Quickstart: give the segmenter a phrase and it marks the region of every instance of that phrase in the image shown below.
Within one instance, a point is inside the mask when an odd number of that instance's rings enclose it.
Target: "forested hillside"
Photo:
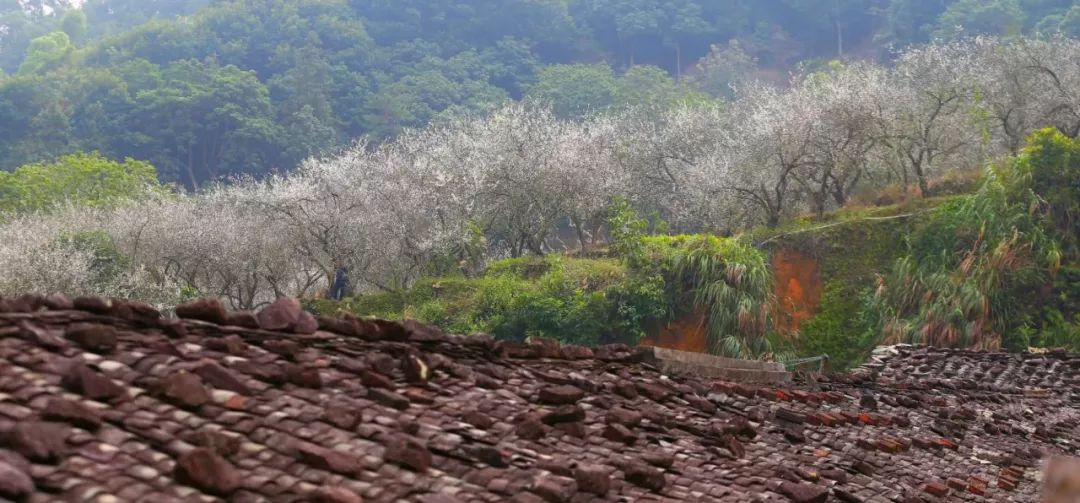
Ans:
[[[488,114],[448,118],[377,143],[361,143],[330,157],[310,159],[290,173],[211,186],[197,192],[173,191],[149,176],[150,166],[138,160],[112,161],[99,154],[62,156],[56,162],[28,165],[1,176],[0,294],[57,291],[141,299],[166,307],[194,296],[214,296],[251,310],[285,294],[310,299],[324,296],[342,267],[347,268],[354,299],[320,308],[419,318],[459,331],[486,330],[505,338],[545,335],[587,343],[609,340],[635,342],[664,324],[686,322],[703,328],[702,349],[750,358],[828,352],[849,363],[876,342],[904,340],[967,348],[1080,345],[1076,209],[1080,149],[1080,40],[1058,38],[978,38],[914,47],[886,65],[869,62],[839,63],[800,74],[784,88],[761,82],[741,86],[730,101],[696,100],[659,108],[645,105],[570,118],[546,103],[509,103]],[[816,267],[822,293],[809,308],[792,302],[792,278],[777,253],[803,252]]]
[[[862,58],[891,61],[895,48],[977,34],[1080,34],[1080,7],[1070,0],[727,0],[723,1],[593,0],[215,0],[86,0],[76,9],[66,0],[0,0],[0,168],[8,170],[75,152],[96,150],[111,158],[131,157],[153,163],[163,180],[195,188],[208,182],[243,174],[259,176],[291,169],[306,157],[331,153],[362,136],[378,142],[429,122],[496,110],[512,99],[535,98],[548,102],[561,117],[577,117],[643,105],[665,107],[732,98],[732,84],[758,78],[785,84],[791,71],[821,69],[829,59]]]
[[[513,340],[537,334],[582,343],[664,337],[674,325],[696,333],[696,349],[755,359],[830,353],[837,367],[851,365],[877,343],[903,341],[976,348],[1080,347],[1080,250],[1076,223],[1080,125],[1080,46],[1074,32],[1080,10],[1069,2],[1004,0],[939,2],[879,1],[666,2],[579,0],[521,1],[227,0],[207,2],[88,0],[80,8],[41,2],[7,2],[0,28],[0,231],[0,295],[58,292],[139,299],[166,308],[196,296],[214,296],[239,309],[254,309],[284,295],[307,299],[312,309],[419,318],[458,332],[482,331]],[[351,290],[343,303],[322,300],[343,273]]]

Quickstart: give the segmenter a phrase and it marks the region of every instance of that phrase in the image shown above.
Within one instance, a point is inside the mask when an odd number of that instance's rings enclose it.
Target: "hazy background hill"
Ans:
[[[162,179],[192,187],[230,176],[290,169],[305,157],[332,152],[361,136],[381,140],[441,118],[494,110],[510,100],[534,97],[545,100],[562,116],[579,116],[634,105],[656,105],[724,99],[734,83],[750,77],[784,83],[791,72],[839,58],[889,59],[893,50],[912,44],[973,34],[1080,34],[1080,7],[1069,0],[214,0],[0,0],[0,170],[50,160],[71,152],[97,150],[112,158],[130,157],[152,162]]]

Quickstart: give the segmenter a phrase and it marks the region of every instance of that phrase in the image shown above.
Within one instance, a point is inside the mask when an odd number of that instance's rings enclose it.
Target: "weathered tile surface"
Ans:
[[[1053,453],[1077,455],[1080,426],[1080,354],[1007,355],[902,347],[884,350],[861,372],[814,384],[800,383],[778,388],[663,375],[629,347],[565,348],[549,342],[527,345],[448,336],[419,324],[319,319],[320,332],[288,302],[261,316],[227,314],[210,301],[181,308],[188,321],[163,320],[147,307],[95,298],[59,303],[26,298],[0,302],[0,497],[28,501],[282,501],[346,502],[645,501],[1037,501],[1040,460]],[[283,331],[259,330],[259,322]]]

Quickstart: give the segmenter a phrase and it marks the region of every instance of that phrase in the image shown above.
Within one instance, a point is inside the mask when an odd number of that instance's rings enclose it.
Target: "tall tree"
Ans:
[[[74,49],[66,32],[56,31],[32,40],[25,58],[19,68],[18,73],[23,74],[30,74],[41,73],[56,68],[67,60]]]
[[[537,81],[527,92],[526,97],[549,104],[559,117],[582,117],[591,113],[605,110],[613,104],[617,91],[616,77],[610,67],[604,64],[586,65],[582,63],[572,65],[553,65],[540,70]]]
[[[945,10],[950,0],[890,0],[884,11],[884,17],[881,29],[877,36],[880,42],[887,44],[900,46],[927,41],[934,23]]]
[[[138,134],[125,140],[130,146],[120,150],[136,152],[156,165],[170,178],[181,180],[190,188],[197,188],[207,182],[220,180],[229,175],[268,173],[274,167],[276,146],[280,136],[272,117],[269,92],[253,73],[231,66],[187,60],[174,63],[164,70],[162,87],[138,93],[128,123]]]
[[[935,37],[943,39],[951,39],[964,35],[988,34],[995,35],[1010,33],[1019,33],[1024,26],[1025,14],[1018,0],[958,0],[947,8],[938,19],[936,28],[933,33]]]
[[[841,56],[845,55],[845,43],[851,43],[845,38],[856,38],[851,35],[865,35],[869,33],[868,27],[872,27],[871,9],[879,2],[875,0],[783,0],[786,4],[799,14],[797,26],[805,26],[818,33],[832,33],[833,46],[835,49],[834,56]],[[861,33],[855,31],[861,29]]]
[[[81,10],[86,14],[90,36],[99,37],[117,33],[155,19],[168,19],[192,14],[206,6],[211,4],[211,0],[84,0]]]

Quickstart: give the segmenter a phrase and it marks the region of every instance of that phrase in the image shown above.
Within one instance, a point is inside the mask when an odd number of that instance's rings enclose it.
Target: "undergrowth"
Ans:
[[[647,235],[664,227],[637,216],[626,201],[615,201],[608,216],[609,254],[596,258],[562,256],[524,257],[491,262],[477,277],[454,276],[425,279],[407,289],[360,296],[338,303],[313,299],[310,307],[323,312],[342,309],[363,315],[419,319],[455,333],[483,332],[514,341],[538,335],[576,344],[635,343],[669,322],[705,313],[708,351],[733,357],[783,359],[793,356],[829,355],[828,367],[837,371],[857,365],[880,343],[911,342],[945,346],[1023,350],[1033,347],[1080,349],[1080,246],[1077,239],[1080,204],[1080,143],[1049,129],[1035,134],[1019,157],[945,183],[938,196],[924,199],[905,197],[886,207],[851,206],[821,217],[798,218],[780,228],[756,229],[731,239],[707,235]],[[774,322],[777,306],[769,253],[791,249],[811,258],[824,290],[813,315],[793,333],[777,333]]]
[[[1075,240],[1074,224],[1062,215],[1071,215],[1076,203],[1076,163],[1080,161],[1078,144],[1053,130],[1042,130],[1031,136],[1028,147],[1014,160],[989,168],[979,191],[940,205],[929,221],[906,239],[906,254],[896,261],[891,271],[879,278],[874,301],[884,342],[912,342],[953,347],[1024,350],[1032,343],[1067,343],[1075,338],[1074,323],[1059,311],[1041,312],[1046,290],[1052,289],[1064,256],[1061,244]]]
[[[318,312],[329,313],[342,310],[362,315],[395,319],[410,318],[437,325],[452,333],[488,333],[499,339],[520,340],[534,336],[555,338],[567,343],[591,345],[612,342],[635,343],[667,322],[703,309],[708,315],[708,346],[714,353],[743,358],[775,358],[768,336],[771,330],[772,286],[766,255],[739,240],[705,235],[649,236],[634,232],[618,237],[623,252],[618,258],[586,259],[554,255],[508,259],[492,262],[479,278],[449,277],[424,279],[405,290],[365,295],[343,301],[309,300],[309,307]]]

